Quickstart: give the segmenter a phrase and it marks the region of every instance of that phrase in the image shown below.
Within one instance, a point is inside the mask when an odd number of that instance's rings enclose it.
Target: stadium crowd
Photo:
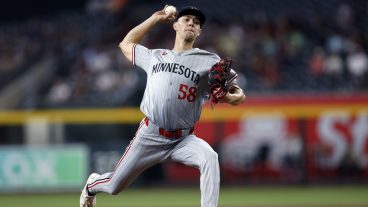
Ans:
[[[367,40],[363,33],[368,29],[358,27],[355,11],[350,5],[342,3],[329,13],[314,13],[307,18],[281,15],[272,18],[267,13],[258,11],[246,18],[230,23],[211,17],[204,27],[196,47],[215,52],[222,56],[232,57],[235,61],[234,66],[239,74],[239,83],[247,92],[255,92],[342,91],[359,91],[368,89],[368,71]],[[21,71],[43,58],[52,58],[58,63],[47,87],[37,93],[38,107],[80,104],[85,105],[131,105],[138,104],[141,96],[137,96],[145,87],[144,73],[140,70],[130,70],[133,66],[123,58],[118,46],[125,33],[147,16],[123,10],[118,13],[96,11],[70,12],[61,13],[47,19],[27,19],[20,23],[8,23],[0,26],[0,73],[7,74]],[[153,31],[143,42],[148,47],[171,48],[174,36],[170,26],[161,26]],[[0,83],[4,84],[6,80],[0,79]]]

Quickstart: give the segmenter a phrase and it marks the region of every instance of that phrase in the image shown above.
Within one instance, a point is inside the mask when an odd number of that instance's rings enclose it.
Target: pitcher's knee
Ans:
[[[206,152],[206,156],[204,162],[204,163],[208,165],[218,165],[218,154],[214,151],[213,150],[209,151],[207,154]]]

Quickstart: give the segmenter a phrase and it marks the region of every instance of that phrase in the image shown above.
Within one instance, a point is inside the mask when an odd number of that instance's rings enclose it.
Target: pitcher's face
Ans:
[[[179,37],[181,37],[184,41],[188,42],[192,42],[193,41],[199,36],[201,31],[199,19],[195,16],[191,15],[183,15],[185,16],[181,16],[174,24],[173,27]]]

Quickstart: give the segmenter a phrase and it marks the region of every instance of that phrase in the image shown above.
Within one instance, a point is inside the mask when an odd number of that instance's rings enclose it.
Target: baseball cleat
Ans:
[[[87,185],[90,184],[95,181],[99,174],[95,173],[92,173],[88,178],[86,184],[82,190],[82,192],[80,198],[80,207],[94,207],[96,204],[96,197],[95,195],[93,196],[88,195],[87,189]]]

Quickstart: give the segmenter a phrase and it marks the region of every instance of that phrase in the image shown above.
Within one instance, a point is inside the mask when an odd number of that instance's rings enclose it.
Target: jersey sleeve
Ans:
[[[141,68],[146,71],[147,71],[150,61],[152,53],[152,50],[149,49],[143,46],[138,44],[134,44],[132,48],[132,64]]]

